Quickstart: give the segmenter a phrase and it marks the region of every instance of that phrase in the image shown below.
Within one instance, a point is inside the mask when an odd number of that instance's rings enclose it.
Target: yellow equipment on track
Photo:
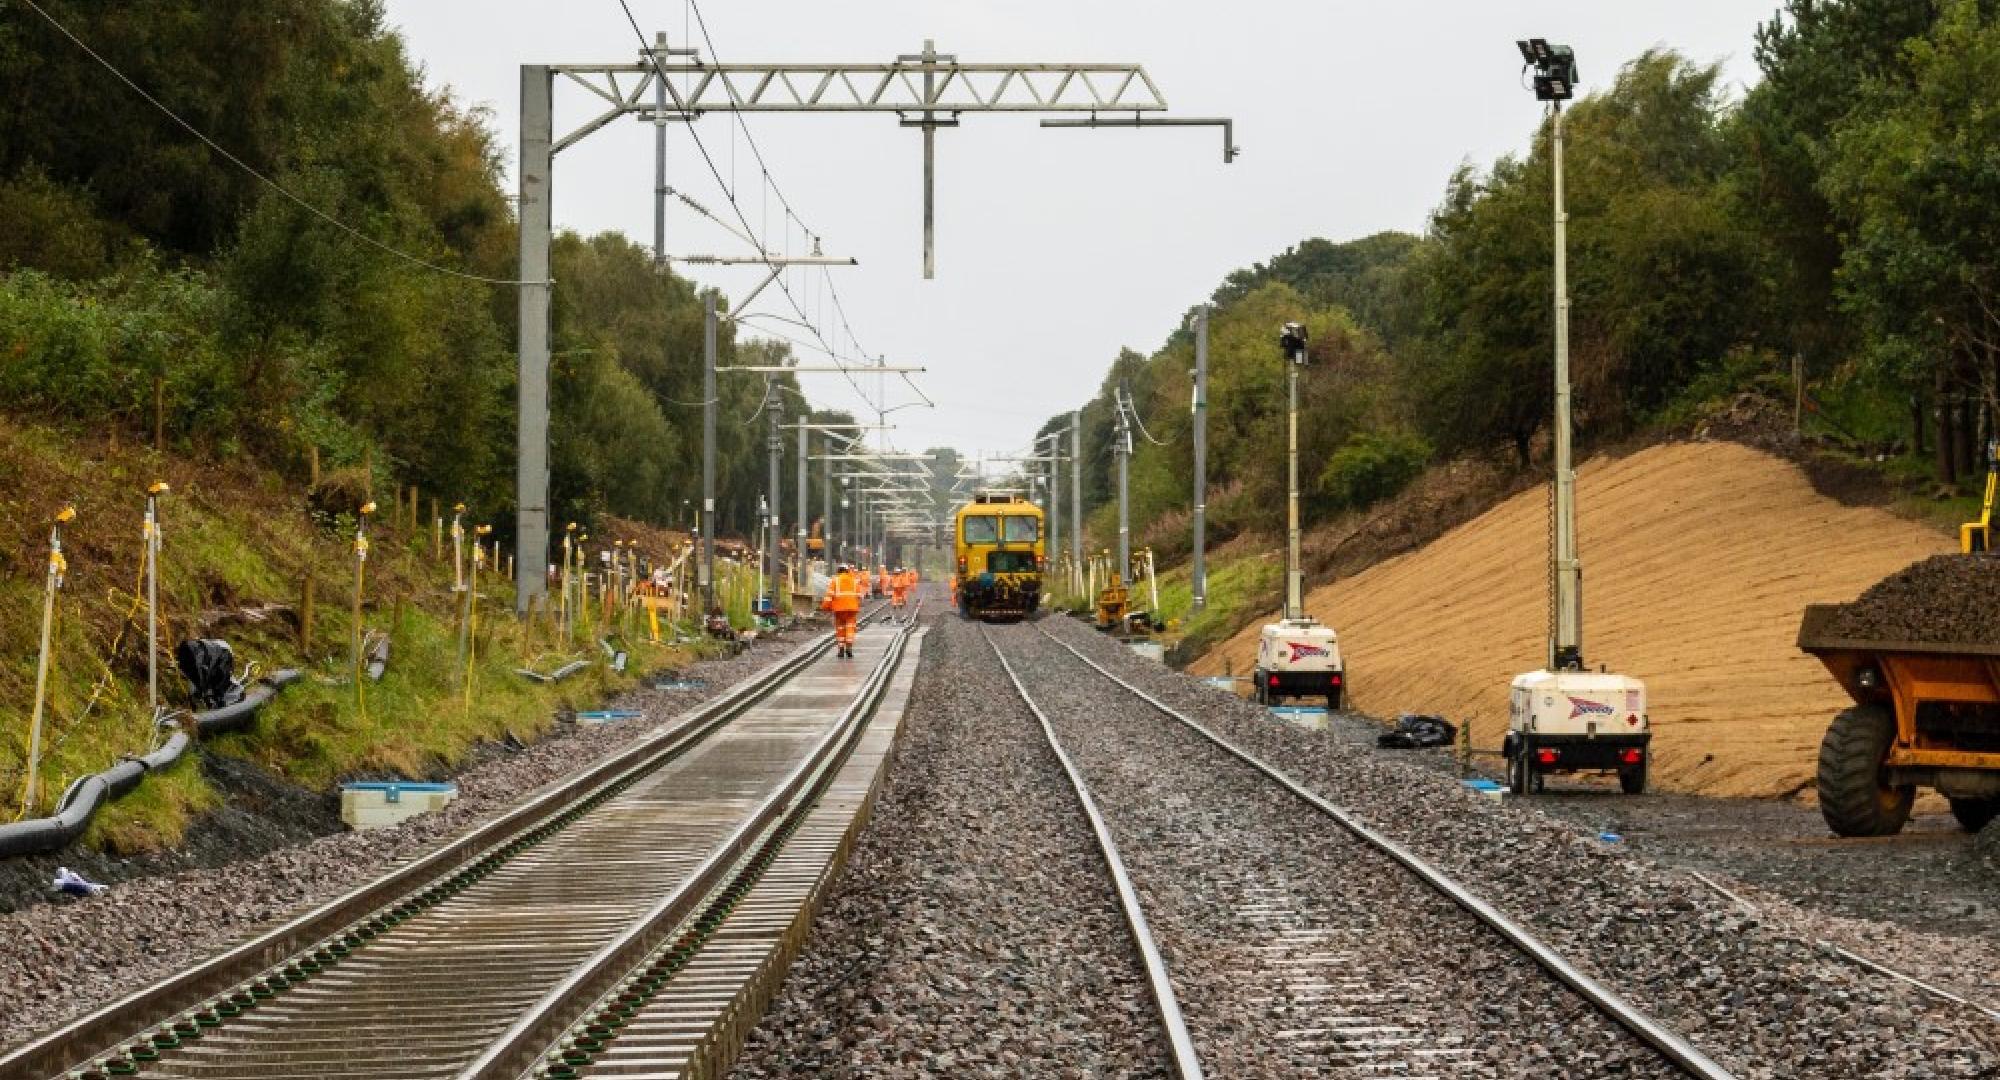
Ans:
[[[1044,560],[1043,512],[1031,502],[1015,494],[981,492],[957,510],[954,516],[955,570],[955,593],[960,613],[967,618],[1024,617],[1033,613],[1040,604]]]

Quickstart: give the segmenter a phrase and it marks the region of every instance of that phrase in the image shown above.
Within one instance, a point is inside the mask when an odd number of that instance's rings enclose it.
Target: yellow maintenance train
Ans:
[[[954,580],[955,599],[962,616],[969,618],[1025,617],[1036,611],[1040,601],[1045,548],[1043,511],[1024,498],[1010,493],[979,493],[954,514],[955,573]]]

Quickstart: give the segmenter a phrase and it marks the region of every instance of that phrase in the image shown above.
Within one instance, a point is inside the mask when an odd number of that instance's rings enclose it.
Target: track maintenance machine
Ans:
[[[1044,562],[1043,511],[1025,498],[1010,492],[979,492],[954,514],[955,593],[961,615],[966,618],[1023,618],[1035,613],[1040,603]]]
[[[1262,627],[1254,674],[1254,693],[1260,704],[1275,704],[1290,696],[1324,695],[1330,710],[1343,708],[1347,687],[1336,631],[1305,614],[1299,506],[1297,415],[1299,372],[1308,361],[1307,332],[1299,323],[1286,323],[1279,340],[1288,366],[1288,529],[1285,606],[1281,620]]]

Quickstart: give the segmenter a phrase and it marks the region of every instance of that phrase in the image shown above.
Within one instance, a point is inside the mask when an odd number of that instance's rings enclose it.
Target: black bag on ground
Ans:
[[[1457,734],[1456,726],[1441,717],[1428,715],[1403,714],[1394,730],[1380,734],[1377,740],[1379,748],[1415,749],[1450,745]]]
[[[232,647],[225,641],[220,639],[188,639],[181,642],[175,652],[177,664],[189,684],[192,704],[197,712],[220,708],[241,699],[242,691],[234,679],[235,666]]]

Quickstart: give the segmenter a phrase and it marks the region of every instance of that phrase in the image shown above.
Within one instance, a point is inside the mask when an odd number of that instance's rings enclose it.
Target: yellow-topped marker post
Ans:
[[[38,773],[42,724],[46,699],[55,598],[65,579],[66,565],[61,548],[61,527],[76,517],[74,506],[66,506],[54,516],[50,536],[35,690],[31,719],[30,743],[23,803],[23,817],[30,816],[38,803]]]

